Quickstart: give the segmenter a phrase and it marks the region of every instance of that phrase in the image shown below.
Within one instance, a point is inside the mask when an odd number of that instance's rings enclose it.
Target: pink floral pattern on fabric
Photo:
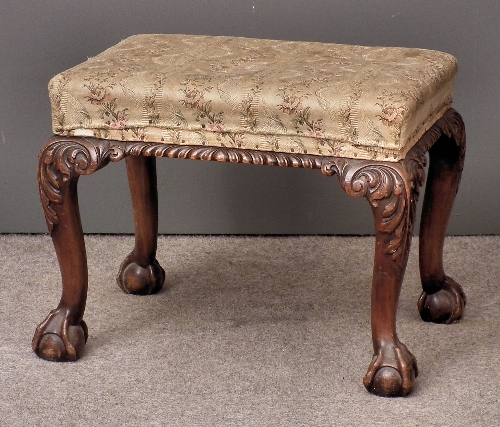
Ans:
[[[357,46],[304,42],[294,42],[226,37],[171,35],[139,35],[130,37],[99,55],[54,77],[49,84],[54,134],[90,136],[108,139],[219,146],[342,157],[397,161],[401,159],[423,134],[450,107],[457,61],[450,54],[420,49]]]

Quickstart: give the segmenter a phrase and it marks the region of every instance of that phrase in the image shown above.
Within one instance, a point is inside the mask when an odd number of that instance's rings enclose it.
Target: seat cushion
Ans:
[[[49,84],[54,133],[62,135],[87,136],[108,139],[175,144],[219,146],[271,151],[391,161],[400,161],[418,140],[450,107],[457,61],[449,54],[428,50],[409,48],[369,47],[308,42],[294,42],[227,37],[175,35],[138,35],[130,37],[87,61],[55,76]]]

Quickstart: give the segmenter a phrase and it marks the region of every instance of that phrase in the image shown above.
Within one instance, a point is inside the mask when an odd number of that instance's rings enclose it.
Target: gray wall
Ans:
[[[447,51],[458,58],[460,69],[456,87],[454,107],[464,116],[468,135],[466,167],[448,230],[450,234],[500,234],[499,199],[496,187],[491,187],[498,179],[500,119],[500,65],[500,2],[496,0],[364,0],[106,0],[101,2],[78,0],[0,0],[0,232],[45,232],[46,228],[38,198],[35,172],[38,151],[50,135],[50,114],[46,86],[52,76],[94,55],[130,35],[140,33],[183,33],[244,36],[373,45],[401,45]],[[340,189],[336,178],[326,178],[318,171],[159,159],[160,229],[162,233],[302,233],[365,234],[372,232],[372,217],[367,201],[349,198]],[[111,233],[134,232],[123,161],[119,162],[80,180],[80,202],[85,232]]]

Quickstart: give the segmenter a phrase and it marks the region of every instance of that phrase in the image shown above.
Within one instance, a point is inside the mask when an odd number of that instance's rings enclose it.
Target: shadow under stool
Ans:
[[[82,356],[88,335],[83,318],[87,295],[88,276],[85,246],[78,205],[77,188],[79,176],[92,174],[109,163],[126,160],[135,224],[135,247],[122,263],[116,281],[126,293],[153,294],[162,287],[166,274],[156,259],[158,224],[158,199],[156,181],[156,157],[164,157],[316,169],[326,176],[336,175],[343,189],[354,198],[366,197],[373,211],[376,237],[371,302],[371,319],[374,354],[363,382],[368,391],[381,396],[405,396],[413,389],[418,372],[415,358],[396,334],[396,310],[410,247],[416,204],[430,153],[419,241],[419,261],[423,292],[417,304],[422,320],[448,324],[461,318],[466,300],[462,287],[444,273],[442,258],[444,235],[464,164],[465,134],[463,121],[451,104],[457,60],[447,53],[411,48],[368,47],[321,43],[279,41],[226,37],[172,35],[137,35],[126,39],[97,56],[52,78],[49,87],[54,134],[39,155],[38,177],[41,202],[59,262],[62,279],[62,296],[59,304],[38,327],[33,338],[33,350],[44,359],[55,361],[74,361]]]

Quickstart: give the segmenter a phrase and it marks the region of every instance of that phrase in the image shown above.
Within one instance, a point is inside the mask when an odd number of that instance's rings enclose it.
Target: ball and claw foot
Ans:
[[[403,397],[410,393],[413,389],[418,372],[417,364],[415,358],[403,343],[398,343],[398,345],[384,347],[375,355],[363,380],[364,385],[368,391],[378,396],[385,397]]]
[[[37,328],[32,341],[32,347],[34,352],[41,358],[50,361],[61,362],[76,361],[82,356],[88,336],[87,326],[83,320],[76,325],[72,325],[69,320],[69,312],[65,309],[59,308],[50,312],[48,316]]]
[[[149,295],[157,293],[163,286],[165,275],[164,269],[160,266],[157,260],[155,259],[153,264],[146,267],[143,267],[132,261],[132,254],[129,254],[122,263],[117,278],[117,284],[125,293],[139,295]]]
[[[440,290],[432,294],[428,294],[424,291],[418,300],[418,309],[423,320],[429,322],[449,324],[459,320],[462,317],[466,303],[466,297],[462,288],[459,284],[449,277],[445,276],[444,284]]]

